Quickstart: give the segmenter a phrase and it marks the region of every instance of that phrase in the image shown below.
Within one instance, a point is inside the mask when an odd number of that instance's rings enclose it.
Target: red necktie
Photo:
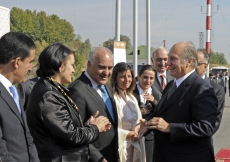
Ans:
[[[164,77],[165,77],[164,74],[162,74],[160,75],[161,79],[161,83],[162,89],[164,89],[166,85],[165,86]]]

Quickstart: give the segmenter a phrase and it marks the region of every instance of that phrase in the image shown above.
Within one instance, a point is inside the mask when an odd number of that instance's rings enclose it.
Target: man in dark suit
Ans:
[[[111,86],[107,84],[108,78],[111,76],[113,67],[113,58],[112,54],[110,50],[104,47],[98,47],[91,50],[89,54],[87,66],[87,70],[82,73],[82,75],[69,86],[69,95],[79,108],[83,123],[84,123],[97,111],[99,111],[99,115],[105,116],[110,120],[111,124],[111,129],[104,133],[99,135],[99,139],[95,142],[93,144],[101,153],[104,157],[104,161],[113,162],[117,162],[119,158],[118,155],[118,139],[117,124],[118,126],[117,119],[117,112],[115,102],[113,96],[113,92]],[[96,155],[91,152],[90,159],[92,161],[97,161],[101,158],[100,155]],[[105,100],[104,98],[106,94],[107,98]],[[102,87],[104,90],[102,91]]]
[[[161,99],[155,111],[147,117],[147,124],[149,129],[153,129],[155,137],[155,162],[192,162],[196,161],[203,162],[214,162],[214,152],[211,137],[214,133],[215,124],[217,119],[217,99],[212,87],[195,72],[195,68],[197,65],[197,52],[192,42],[179,42],[172,47],[169,52],[167,66],[168,64],[170,73],[176,79],[170,82],[169,82],[164,91]]]
[[[198,66],[196,67],[196,71],[201,78],[202,78],[210,84],[213,88],[217,98],[218,102],[217,116],[217,120],[215,124],[214,132],[216,132],[219,128],[222,118],[225,102],[225,92],[223,87],[222,86],[207,78],[205,75],[209,62],[209,54],[204,50],[199,50],[197,51],[198,59]]]
[[[25,83],[18,84],[18,87],[17,87],[19,95],[21,99],[21,104],[25,111],[26,109],[26,108],[28,101],[29,97],[34,86],[37,82],[39,80],[38,77],[34,77],[36,78],[29,79],[24,82]]]
[[[226,83],[227,85],[226,72],[224,70],[222,73],[221,80],[221,84],[224,88],[225,94],[226,92]]]
[[[0,42],[0,106],[1,104],[0,111],[0,161],[6,162],[39,162],[36,148],[33,142],[33,139],[28,128],[25,114],[20,103],[18,94],[16,88],[13,84],[19,84],[25,80],[25,76],[32,68],[32,62],[34,61],[35,53],[35,44],[30,38],[23,34],[14,32],[10,32],[1,37]]]
[[[153,91],[153,95],[156,99],[158,102],[161,98],[162,94],[165,87],[168,83],[170,81],[174,79],[169,73],[167,70],[167,66],[168,67],[166,64],[168,59],[168,51],[163,47],[159,47],[152,53],[151,62],[153,63],[154,67],[157,72],[155,78],[154,84],[152,86]]]

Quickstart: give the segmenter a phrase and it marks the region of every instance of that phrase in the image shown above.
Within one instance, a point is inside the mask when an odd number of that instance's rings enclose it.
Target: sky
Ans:
[[[109,39],[115,37],[115,12],[116,0],[41,0],[37,1],[27,0],[0,0],[0,6],[9,8],[16,7],[20,8],[24,10],[28,9],[34,11],[45,11],[48,15],[57,14],[61,19],[65,19],[71,23],[75,30],[75,34],[81,36],[83,41],[89,37],[92,46],[96,46],[103,45],[103,42]],[[207,0],[150,0],[151,17],[150,19],[151,23],[150,27],[151,35],[151,46],[156,47],[163,46],[163,40],[166,40],[166,47],[168,50],[176,43],[182,41],[192,41],[198,49],[199,47],[199,32],[204,32],[204,47],[205,49],[206,37],[206,6]],[[229,64],[230,62],[230,9],[229,11],[230,4],[230,0],[212,0],[212,26],[211,47],[214,52],[224,53]],[[121,34],[128,36],[133,43],[133,0],[121,0]],[[138,0],[138,45],[146,45],[146,0]],[[217,11],[218,6],[219,6],[219,10]]]

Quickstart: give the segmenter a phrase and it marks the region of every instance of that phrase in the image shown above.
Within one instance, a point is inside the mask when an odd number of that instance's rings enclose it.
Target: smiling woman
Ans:
[[[134,129],[136,125],[142,117],[136,98],[132,94],[133,90],[135,86],[135,81],[133,73],[131,66],[126,63],[122,62],[115,65],[111,78],[111,84],[113,88],[114,94],[114,98],[116,103],[117,109],[118,119],[119,151],[120,161],[123,162],[130,161],[128,162],[133,162],[137,161],[142,162],[146,162],[145,158],[144,139],[139,139]]]
[[[110,129],[108,119],[102,116],[96,118],[97,114],[89,120],[85,127],[79,114],[79,109],[68,95],[68,90],[62,85],[71,82],[71,78],[75,71],[73,67],[74,63],[74,52],[60,43],[54,43],[49,46],[43,51],[39,57],[39,69],[37,70],[37,74],[40,78],[34,87],[31,93],[27,106],[28,124],[36,146],[38,153],[41,162],[49,161],[50,162],[56,162],[69,161],[84,162],[88,161],[88,154],[89,144],[97,140],[99,133]]]

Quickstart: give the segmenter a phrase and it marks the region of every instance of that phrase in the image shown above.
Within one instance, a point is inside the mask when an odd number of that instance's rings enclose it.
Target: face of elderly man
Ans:
[[[97,83],[97,84],[102,85],[106,84],[109,78],[112,74],[113,64],[113,58],[111,54],[107,50],[103,49],[99,49],[95,55],[94,61],[92,62],[88,61],[87,67],[87,71],[92,79]]]
[[[164,48],[161,48],[157,49],[155,52],[154,50],[153,57],[151,59],[155,69],[156,69],[156,71],[160,73],[164,73],[167,69],[167,65],[165,64],[167,64],[168,56],[168,51]]]
[[[167,64],[169,67],[170,75],[178,79],[190,72],[192,69],[192,65],[193,61],[194,60],[190,59],[183,60],[183,52],[186,45],[186,43],[184,42],[180,42],[176,44],[170,49],[168,56],[168,60]]]

